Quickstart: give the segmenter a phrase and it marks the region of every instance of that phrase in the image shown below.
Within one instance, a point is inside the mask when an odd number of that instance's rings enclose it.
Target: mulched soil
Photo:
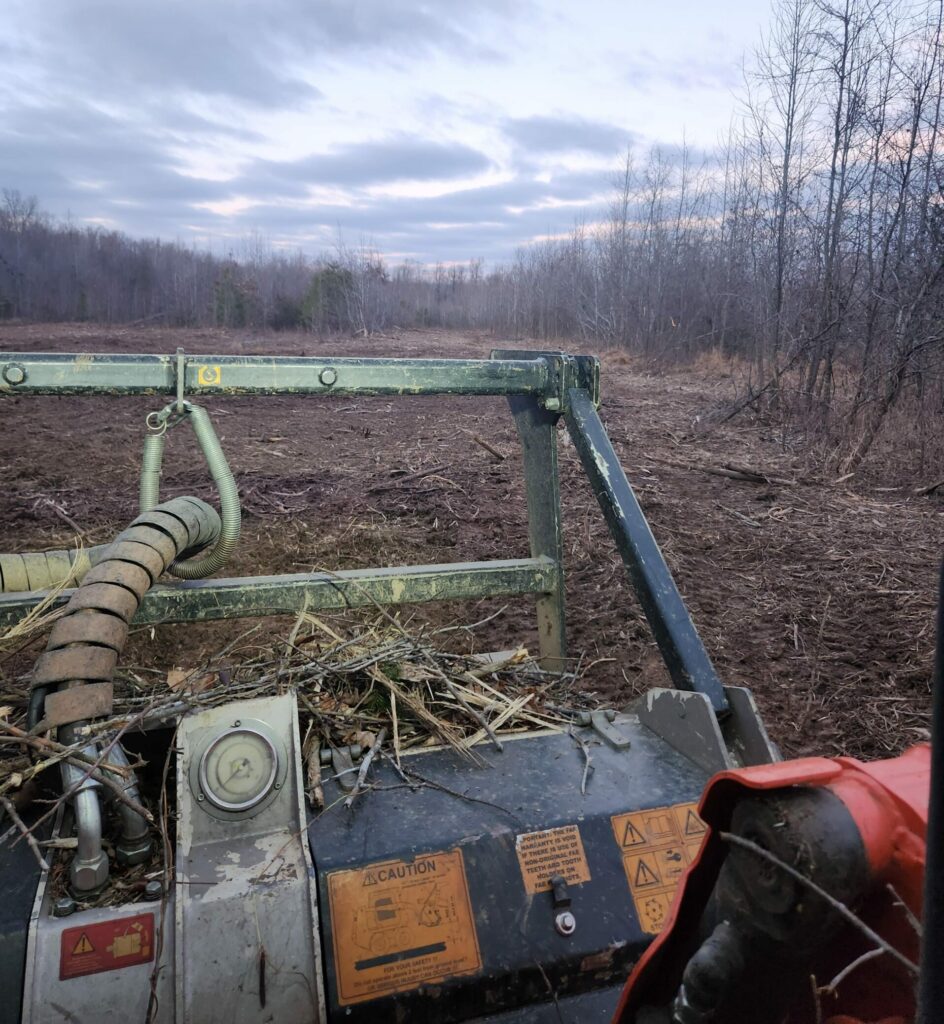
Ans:
[[[712,414],[732,392],[732,381],[720,368],[651,373],[619,352],[603,352],[603,415],[618,453],[722,679],[751,687],[771,734],[789,756],[838,753],[883,757],[927,736],[936,580],[944,536],[943,501],[850,480],[838,485],[822,481],[784,435],[744,415],[712,428]],[[500,399],[263,397],[206,401],[244,497],[243,539],[227,573],[240,575],[508,557],[527,554],[526,515],[518,444],[506,404]],[[0,395],[0,551],[20,551],[71,546],[78,525],[87,543],[106,542],[134,516],[145,414],[164,403],[152,398],[19,398]],[[652,685],[668,685],[667,676],[571,443],[562,431],[560,457],[564,509],[570,653],[582,661],[584,685],[619,705]],[[237,331],[14,324],[0,326],[0,351],[172,352],[181,344],[188,353],[483,357],[504,343],[482,335],[406,332],[395,337],[319,339],[307,334],[260,335]],[[246,622],[141,629],[131,640],[124,662],[159,669],[196,666],[246,630]],[[165,453],[165,497],[192,492],[212,501],[212,484],[185,431],[175,431]],[[537,647],[528,600],[512,601],[477,633],[480,648]],[[478,621],[502,608],[504,600],[409,610],[421,622]],[[0,664],[8,677],[27,671],[38,644]],[[727,465],[759,470],[764,481],[717,475]],[[472,438],[475,434],[507,457],[501,461]],[[272,619],[265,628],[287,632],[292,624]],[[428,476],[397,482],[432,467],[444,467]]]

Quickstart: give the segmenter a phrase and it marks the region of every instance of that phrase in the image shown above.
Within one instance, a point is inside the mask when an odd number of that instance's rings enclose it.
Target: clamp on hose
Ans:
[[[183,579],[197,579],[206,577],[219,570],[228,560],[239,538],[241,522],[241,514],[238,490],[217,436],[205,409],[179,397],[160,411],[150,413],[146,419],[149,432],[145,438],[139,494],[139,506],[142,513],[150,511],[158,504],[163,455],[167,430],[185,420],[189,420],[219,493],[222,525],[218,541],[209,553],[199,558],[178,559],[170,564],[167,571]]]

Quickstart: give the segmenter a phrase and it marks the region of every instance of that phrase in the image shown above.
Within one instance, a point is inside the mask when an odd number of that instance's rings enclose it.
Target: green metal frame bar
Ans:
[[[529,522],[529,539],[532,556],[550,558],[556,567],[553,589],[537,599],[539,650],[542,667],[550,671],[563,671],[566,654],[566,625],[562,525],[557,440],[558,413],[547,409],[548,402],[554,407],[556,395],[542,401],[532,396],[510,396],[508,400],[516,425],[521,445]],[[551,380],[558,381],[563,375],[563,357],[558,353],[541,353],[551,370]],[[492,350],[492,359],[515,360],[535,357],[536,353],[517,350]]]
[[[189,356],[180,350],[174,355],[141,355],[0,353],[0,394],[162,395],[179,399],[196,395],[500,395],[508,398],[522,444],[529,518],[530,559],[235,579],[213,579],[153,588],[145,598],[136,620],[143,624],[296,613],[300,611],[524,594],[536,594],[541,657],[546,668],[560,668],[566,655],[563,553],[556,429],[563,416],[676,687],[705,694],[718,714],[729,710],[724,691],[595,409],[599,402],[599,362],[591,356],[497,349],[489,360],[397,359]],[[13,624],[45,595],[37,594],[0,596],[0,628]]]
[[[558,569],[548,558],[531,558],[270,576],[184,581],[172,586],[155,586],[145,595],[133,623],[143,625],[273,615],[295,615],[302,611],[320,611],[380,605],[390,605],[531,594],[543,595],[552,591],[557,583]],[[0,630],[14,625],[46,596],[44,590],[22,594],[0,595]],[[55,599],[54,608],[65,604],[74,591],[64,589]]]
[[[497,360],[313,358],[253,356],[189,355],[183,357],[183,391],[187,396],[292,394],[297,395],[543,395],[556,386],[543,359]],[[169,355],[136,355],[29,353],[0,353],[0,393],[70,395],[158,394],[172,396],[177,394],[178,357]]]

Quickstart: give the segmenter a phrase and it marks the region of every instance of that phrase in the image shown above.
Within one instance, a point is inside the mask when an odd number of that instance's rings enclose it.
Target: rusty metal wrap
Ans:
[[[160,553],[146,544],[137,543],[131,536],[132,530],[125,530],[109,548],[105,562],[100,565],[117,561],[124,562],[144,569],[150,578],[151,585],[157,580],[164,571],[167,564]]]
[[[130,562],[106,560],[90,571],[83,580],[82,587],[91,583],[106,582],[115,583],[124,587],[134,594],[138,602],[149,589],[152,584],[152,579],[147,570]]]
[[[112,582],[89,583],[74,592],[68,606],[71,614],[86,609],[102,611],[117,616],[129,623],[138,609],[138,597],[125,588]]]
[[[94,718],[110,715],[113,707],[113,683],[109,682],[91,683],[55,692],[48,695],[45,702],[45,722],[48,727],[52,728]]]
[[[79,582],[89,570],[101,560],[108,545],[98,545],[89,548],[65,549],[34,553],[0,554],[0,592],[5,593],[23,592],[48,589],[67,581]]]
[[[219,516],[199,499],[182,497],[144,514],[135,519],[128,531],[123,532],[121,539],[147,545],[155,549],[164,559],[165,566],[182,554],[198,550],[216,542],[220,532]],[[0,593],[14,593],[46,590],[62,584],[79,585],[90,571],[102,561],[111,545],[103,544],[85,548],[59,549],[42,552],[0,553]]]
[[[63,616],[53,626],[46,649],[34,666],[32,686],[43,689],[63,684],[73,687],[88,683],[110,681],[120,653],[126,642],[130,623],[144,594],[172,561],[185,551],[197,549],[212,541],[220,528],[219,515],[199,499],[176,498],[139,517],[106,548],[99,564],[87,574],[66,605]]]
[[[39,686],[74,681],[110,680],[117,662],[118,652],[112,649],[84,644],[67,648],[44,652],[37,660],[33,672],[33,686]]]
[[[87,642],[89,636],[94,636],[98,645],[118,651],[122,650],[128,634],[128,621],[109,612],[96,609],[78,609],[60,619],[54,624],[47,643],[47,652],[67,647],[72,644]]]
[[[160,554],[165,563],[175,557],[178,549],[175,537],[166,533],[162,530],[143,523],[132,525],[125,533],[126,539],[149,546]]]

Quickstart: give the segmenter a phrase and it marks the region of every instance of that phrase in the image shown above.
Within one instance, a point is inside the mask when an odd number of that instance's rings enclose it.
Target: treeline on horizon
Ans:
[[[562,237],[525,246],[504,266],[387,264],[379,253],[344,246],[317,258],[277,250],[253,237],[227,259],[198,249],[55,221],[42,213],[36,200],[6,189],[0,216],[0,318],[221,326],[371,333],[411,327],[465,328],[551,341],[578,338],[668,362],[688,362],[705,352],[720,352],[750,368],[743,403],[803,428],[840,476],[855,472],[891,418],[907,433],[916,473],[940,457],[944,394],[944,171],[940,143],[943,75],[942,0],[776,0],[773,20],[747,71],[739,118],[716,153],[697,156],[684,147],[631,154],[614,182],[611,206]]]

